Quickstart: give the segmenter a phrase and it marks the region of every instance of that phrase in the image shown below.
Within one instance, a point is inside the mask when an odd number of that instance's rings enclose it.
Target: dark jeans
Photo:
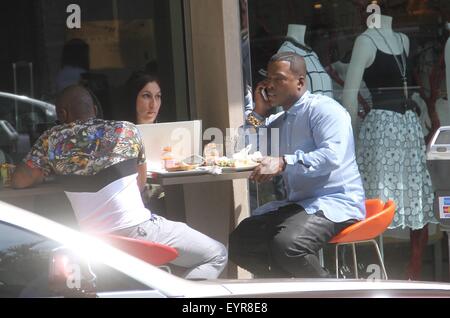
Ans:
[[[329,277],[328,272],[320,266],[317,253],[329,240],[346,227],[356,222],[355,220],[350,220],[340,223],[335,223],[327,219],[321,210],[309,216],[300,205],[292,204],[263,215],[250,217],[241,222],[237,228],[230,234],[229,243],[229,257],[234,263],[260,277]]]

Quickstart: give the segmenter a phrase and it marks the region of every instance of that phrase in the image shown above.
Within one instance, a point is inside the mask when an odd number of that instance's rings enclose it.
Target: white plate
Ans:
[[[195,170],[183,171],[168,172],[166,171],[148,171],[147,174],[150,175],[154,173],[155,173],[159,176],[164,177],[170,177],[189,176],[198,175],[207,174],[208,172],[204,170],[194,169]]]
[[[222,167],[222,171],[225,172],[241,172],[254,170],[259,164],[255,164],[250,166],[236,167]]]

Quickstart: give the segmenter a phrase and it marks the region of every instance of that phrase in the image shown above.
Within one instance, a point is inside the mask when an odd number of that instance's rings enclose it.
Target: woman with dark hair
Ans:
[[[126,86],[129,103],[127,105],[131,111],[124,119],[137,124],[151,124],[155,123],[157,117],[160,109],[162,100],[161,86],[159,80],[156,75],[146,73],[142,71],[134,73],[127,82]]]
[[[126,90],[127,100],[126,104],[127,108],[127,112],[122,119],[138,124],[151,124],[155,123],[157,117],[161,106],[161,98],[162,96],[160,82],[156,75],[150,74],[143,71],[137,71],[131,75],[125,86]],[[147,184],[143,192],[141,193],[145,206],[157,214],[164,216],[165,214],[164,191],[162,187],[158,185],[151,185]]]

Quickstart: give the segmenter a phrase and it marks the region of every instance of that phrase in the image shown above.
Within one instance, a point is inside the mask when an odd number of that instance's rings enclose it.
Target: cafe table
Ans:
[[[225,172],[218,175],[208,174],[188,175],[180,175],[160,174],[154,173],[148,175],[148,183],[162,185],[164,190],[166,213],[166,217],[172,220],[184,222],[193,228],[221,242],[227,247],[229,233],[235,228],[240,221],[249,216],[248,187],[247,181],[252,171],[236,171],[232,172]],[[246,274],[241,274],[237,273],[235,268],[231,268],[228,277],[233,277],[246,278]]]

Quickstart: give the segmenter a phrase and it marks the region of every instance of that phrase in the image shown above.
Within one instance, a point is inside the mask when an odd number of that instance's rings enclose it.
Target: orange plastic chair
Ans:
[[[383,273],[385,279],[387,280],[388,278],[385,267],[378,244],[375,239],[384,232],[393,220],[396,207],[394,201],[390,200],[385,204],[381,199],[369,199],[365,201],[366,209],[366,219],[353,224],[343,230],[331,239],[329,243],[336,244],[335,250],[336,262],[336,278],[339,278],[339,265],[338,250],[341,245],[352,245],[354,266],[355,274],[355,278],[358,279],[358,274],[356,250],[356,244],[365,243],[370,243],[374,244]]]
[[[150,264],[157,266],[161,266],[170,262],[175,259],[178,255],[178,251],[176,249],[169,246],[153,242],[138,240],[127,237],[106,234],[99,237],[111,245]]]

